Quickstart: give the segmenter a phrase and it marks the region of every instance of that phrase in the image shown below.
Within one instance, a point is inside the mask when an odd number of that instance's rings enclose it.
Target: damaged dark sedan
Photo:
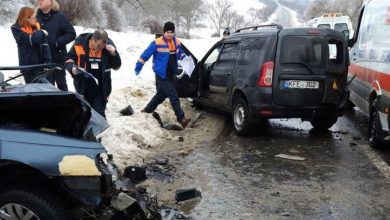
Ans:
[[[98,135],[108,127],[107,122],[100,115],[96,113],[84,99],[76,93],[60,91],[50,84],[40,83],[13,86],[1,79],[0,98],[0,219],[39,219],[43,220],[64,219],[161,219],[157,206],[156,200],[149,197],[119,176],[112,157],[98,141]],[[43,74],[49,74],[61,67],[57,67],[44,70]],[[24,67],[16,68],[0,68],[0,70],[19,69]]]

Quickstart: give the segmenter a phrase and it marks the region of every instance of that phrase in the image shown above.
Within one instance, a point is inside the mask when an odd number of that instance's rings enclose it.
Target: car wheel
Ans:
[[[247,104],[246,101],[241,98],[239,98],[234,102],[233,111],[233,120],[235,132],[239,135],[240,135],[244,136],[249,134],[251,129],[252,123],[251,125],[249,114],[249,109]]]
[[[379,119],[378,108],[378,100],[376,97],[372,103],[370,113],[368,130],[369,134],[369,142],[371,147],[376,148],[380,147],[383,141],[380,137],[380,132],[382,132],[382,130]]]
[[[70,219],[64,205],[61,204],[60,199],[57,199],[49,194],[41,191],[36,191],[31,189],[17,188],[8,188],[4,189],[1,189],[0,196],[0,219],[13,219],[17,220],[21,219],[38,220],[49,220],[56,219],[63,220]]]
[[[338,118],[339,117],[335,116],[331,115],[333,116],[314,116],[314,117],[310,122],[314,128],[314,129],[319,130],[327,130],[335,124]]]

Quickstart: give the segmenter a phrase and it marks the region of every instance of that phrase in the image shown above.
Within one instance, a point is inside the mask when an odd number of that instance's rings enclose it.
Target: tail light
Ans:
[[[262,66],[260,76],[257,85],[261,87],[270,87],[272,86],[273,70],[274,66],[274,62],[268,61],[270,62],[265,62]]]

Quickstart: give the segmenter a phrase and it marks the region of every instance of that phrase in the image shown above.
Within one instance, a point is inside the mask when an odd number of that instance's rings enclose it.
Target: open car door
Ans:
[[[174,78],[174,85],[179,97],[184,98],[192,97],[196,97],[197,95],[197,74],[193,74],[198,61],[196,58],[189,50],[185,45],[181,43],[181,46],[186,56],[181,60],[177,63],[179,64],[178,68],[179,70],[177,74]]]

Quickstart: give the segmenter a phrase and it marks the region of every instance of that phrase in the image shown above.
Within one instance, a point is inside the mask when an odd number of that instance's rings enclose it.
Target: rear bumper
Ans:
[[[325,104],[318,106],[286,106],[276,105],[272,97],[272,88],[261,88],[251,87],[244,90],[244,92],[248,100],[248,103],[251,114],[252,117],[271,118],[310,118],[316,115],[329,115],[333,114],[338,116],[342,115],[344,111],[344,107],[349,95],[347,90],[340,99],[339,103],[335,104]]]

